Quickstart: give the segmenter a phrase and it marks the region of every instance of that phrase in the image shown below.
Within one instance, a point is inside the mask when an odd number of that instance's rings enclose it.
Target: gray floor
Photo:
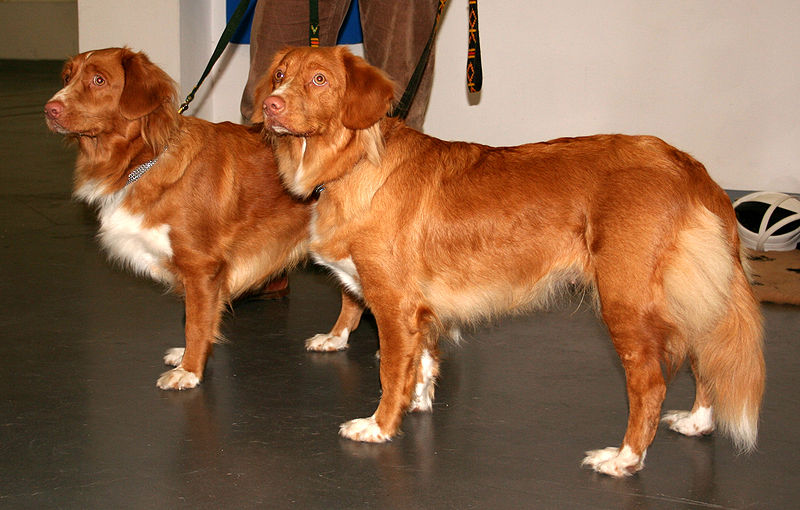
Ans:
[[[768,387],[763,408],[759,452],[737,457],[729,441],[720,437],[688,439],[661,428],[648,453],[646,470],[627,480],[609,479],[579,467],[584,450],[616,445],[623,435],[627,412],[623,376],[605,331],[589,309],[574,301],[555,311],[508,319],[470,332],[461,347],[446,346],[434,412],[406,417],[402,436],[386,445],[355,444],[336,436],[339,422],[373,412],[379,395],[376,328],[369,318],[353,336],[350,351],[328,355],[304,353],[303,338],[328,330],[339,311],[338,293],[330,278],[310,268],[292,275],[290,297],[280,301],[242,301],[227,318],[224,330],[230,342],[217,348],[201,388],[184,392],[162,392],[155,387],[164,349],[182,344],[182,304],[156,286],[110,267],[96,246],[94,214],[69,199],[74,151],[45,129],[41,106],[59,85],[57,64],[0,61],[0,390],[0,507],[5,508],[582,508],[796,508],[800,499],[800,441],[797,437],[800,403],[797,390],[800,308],[765,304]],[[685,408],[693,402],[693,381],[684,369],[670,385],[665,408]]]

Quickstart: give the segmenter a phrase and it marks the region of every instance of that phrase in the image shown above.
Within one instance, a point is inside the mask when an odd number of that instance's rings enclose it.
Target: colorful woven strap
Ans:
[[[309,35],[309,47],[319,47],[319,17],[318,0],[310,0],[310,13],[309,20],[310,18]]]
[[[467,77],[467,85],[470,92],[474,93],[481,90],[483,76],[482,69],[478,21],[478,13],[477,0],[469,0],[469,24],[468,31],[469,35],[468,42]]]
[[[448,0],[440,0],[431,32],[428,40],[415,69],[399,102],[388,115],[394,117],[405,118],[408,114],[411,104],[419,86],[425,69],[429,60],[444,8]],[[482,84],[482,71],[478,22],[477,0],[469,0],[468,56],[467,65],[467,85],[470,92],[477,92],[481,90]],[[309,46],[314,47],[319,47],[319,29],[318,0],[310,0]]]

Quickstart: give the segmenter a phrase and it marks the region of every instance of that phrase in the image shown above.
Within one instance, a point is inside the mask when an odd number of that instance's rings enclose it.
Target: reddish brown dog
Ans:
[[[75,174],[74,196],[98,208],[100,223],[99,239],[112,258],[140,274],[164,283],[185,296],[185,348],[169,349],[164,362],[176,367],[160,376],[157,385],[164,389],[187,389],[199,384],[213,343],[218,337],[222,309],[231,299],[276,277],[306,256],[309,207],[284,191],[276,171],[272,149],[264,146],[260,131],[231,123],[216,124],[177,114],[177,93],[173,81],[144,55],[120,47],[83,53],[65,62],[62,87],[44,107],[48,127],[76,142],[79,150]]]
[[[255,115],[272,138],[284,184],[299,198],[322,188],[312,216],[310,249],[316,260],[328,266],[374,313],[380,334],[382,399],[374,415],[342,424],[341,435],[355,440],[381,442],[394,437],[406,409],[429,409],[439,336],[453,326],[541,305],[566,283],[580,281],[595,290],[598,306],[626,372],[630,420],[621,446],[588,452],[583,464],[617,477],[639,471],[655,434],[666,389],[661,362],[673,371],[688,355],[698,384],[693,411],[669,413],[665,418],[675,430],[692,436],[710,432],[716,422],[744,451],[754,447],[764,382],[761,316],[744,272],[733,210],[726,194],[711,180],[701,163],[654,137],[613,135],[572,138],[507,148],[443,141],[417,132],[388,116],[395,87],[380,71],[342,48],[297,48],[279,52],[257,95],[264,110]]]

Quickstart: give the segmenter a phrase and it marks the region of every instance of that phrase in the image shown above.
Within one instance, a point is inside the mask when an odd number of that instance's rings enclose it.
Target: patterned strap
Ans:
[[[426,66],[429,60],[435,38],[447,0],[440,0],[432,29],[428,40],[415,69],[399,102],[388,115],[392,117],[405,118],[408,114],[411,104],[419,86]],[[469,0],[469,28],[467,72],[467,85],[470,92],[477,92],[481,90],[483,77],[481,59],[478,20],[477,0]],[[310,0],[309,5],[310,10],[309,45],[314,48],[319,46],[319,28],[318,0]]]
[[[309,47],[319,47],[319,19],[318,0],[310,0],[310,13],[309,20],[310,18],[309,35]]]
[[[474,93],[481,90],[483,76],[482,69],[479,34],[478,21],[478,13],[477,0],[469,0],[469,25],[468,30],[469,34],[468,43],[467,76],[467,85],[470,92]]]

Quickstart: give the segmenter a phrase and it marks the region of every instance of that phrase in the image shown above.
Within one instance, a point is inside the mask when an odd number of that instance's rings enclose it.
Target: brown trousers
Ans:
[[[439,2],[435,0],[359,0],[360,18],[362,27],[364,56],[369,63],[382,69],[397,83],[400,95],[405,88],[428,40]],[[271,64],[274,54],[285,46],[307,46],[309,42],[309,0],[259,0],[255,8],[251,34],[249,75],[241,103],[241,113],[248,120],[254,111],[253,96],[256,85]],[[333,46],[350,4],[350,0],[319,0],[320,46]],[[433,51],[406,120],[408,125],[421,130],[431,90],[434,58]]]

